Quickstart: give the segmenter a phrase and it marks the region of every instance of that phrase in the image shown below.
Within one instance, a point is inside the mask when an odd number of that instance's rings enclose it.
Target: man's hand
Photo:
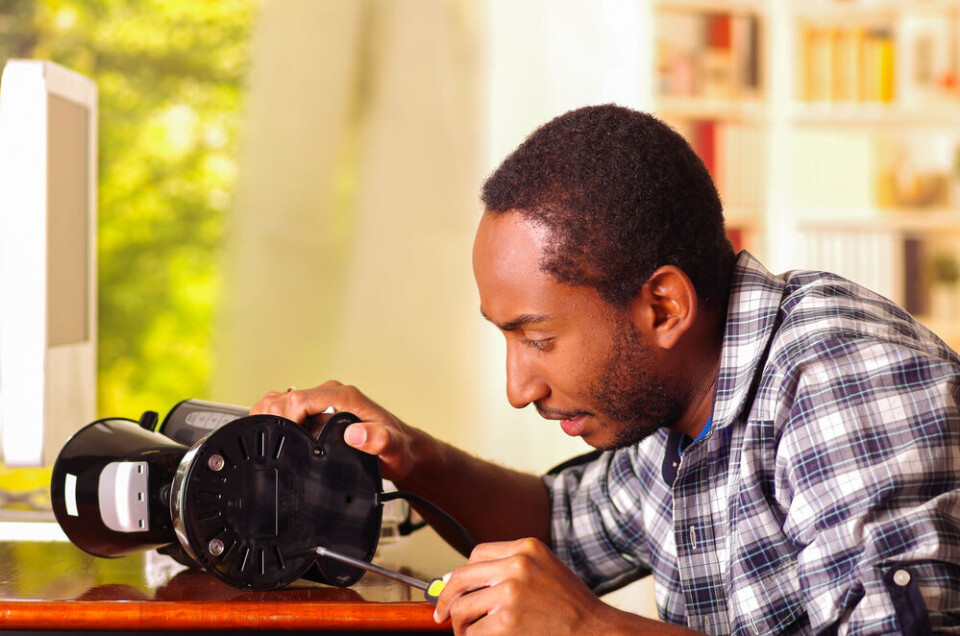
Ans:
[[[546,489],[538,476],[513,470],[479,459],[406,424],[368,398],[356,388],[331,381],[310,389],[268,393],[251,410],[252,414],[265,413],[281,416],[299,423],[324,422],[329,416],[322,414],[329,408],[354,413],[362,421],[345,428],[345,443],[380,458],[382,476],[394,482],[398,489],[413,493],[430,501],[455,519],[479,542],[499,541],[521,537],[536,537],[544,541],[549,540],[549,502]],[[460,535],[421,506],[419,511],[451,545],[466,554],[471,546],[465,545]]]
[[[251,414],[265,413],[281,416],[302,424],[309,418],[320,415],[330,407],[337,411],[349,411],[363,421],[350,425],[345,432],[345,441],[350,445],[365,452],[379,456],[384,477],[393,481],[401,480],[409,474],[413,467],[411,429],[390,413],[369,399],[355,387],[344,385],[336,381],[328,381],[321,385],[307,390],[289,390],[283,393],[271,391],[252,407]]]
[[[467,564],[454,570],[437,603],[436,617],[439,623],[451,618],[455,634],[474,636],[493,634],[548,634],[552,636],[596,634],[636,633],[642,626],[660,628],[662,624],[620,611],[602,602],[541,542],[535,539],[522,539],[517,541],[480,544],[474,549]]]

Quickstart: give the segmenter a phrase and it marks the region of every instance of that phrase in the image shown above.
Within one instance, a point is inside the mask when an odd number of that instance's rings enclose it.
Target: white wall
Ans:
[[[612,2],[601,5],[578,1],[486,2],[474,11],[444,0],[371,3],[289,0],[264,3],[255,36],[239,187],[229,236],[214,399],[245,404],[289,385],[310,386],[332,377],[356,385],[405,419],[495,460],[538,471],[586,448],[531,412],[516,413],[506,401],[502,338],[481,319],[470,264],[472,236],[480,211],[478,194],[485,175],[536,126],[573,107],[613,101],[644,108],[650,72],[639,51],[647,18],[636,3]]]
[[[481,5],[434,0],[379,2],[266,0],[255,36],[239,187],[227,249],[227,267],[213,400],[250,404],[268,390],[308,386],[333,378],[355,385],[408,422],[492,460],[523,469],[542,471],[570,456],[590,449],[529,409],[517,412],[506,403],[503,338],[481,318],[470,265],[471,240],[480,212],[478,196],[484,176],[536,126],[573,107],[613,101],[644,108],[651,72],[637,48],[647,42],[648,18],[636,3],[563,1],[491,0]],[[621,606],[651,613],[649,589],[626,591],[614,599]]]

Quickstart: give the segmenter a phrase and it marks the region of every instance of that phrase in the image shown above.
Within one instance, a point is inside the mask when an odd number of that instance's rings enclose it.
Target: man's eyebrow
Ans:
[[[532,314],[522,314],[511,320],[502,324],[498,324],[486,315],[481,307],[480,313],[486,320],[496,325],[504,331],[510,332],[528,324],[544,322],[550,319],[548,315]]]

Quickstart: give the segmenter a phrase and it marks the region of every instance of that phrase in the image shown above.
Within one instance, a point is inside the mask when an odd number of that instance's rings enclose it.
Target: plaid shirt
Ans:
[[[709,634],[860,633],[923,633],[960,626],[960,374],[958,355],[891,302],[841,277],[817,272],[794,272],[773,276],[745,251],[736,264],[709,434],[678,453],[679,435],[663,429],[634,447],[603,453],[592,461],[543,478],[551,494],[553,543],[556,553],[599,594],[652,572],[660,618]]]

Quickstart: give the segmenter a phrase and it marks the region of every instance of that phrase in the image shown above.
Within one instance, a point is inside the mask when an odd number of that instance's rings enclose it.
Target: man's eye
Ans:
[[[552,337],[547,339],[536,340],[534,339],[523,339],[521,342],[524,344],[532,347],[539,351],[543,351],[547,350],[553,342]]]

